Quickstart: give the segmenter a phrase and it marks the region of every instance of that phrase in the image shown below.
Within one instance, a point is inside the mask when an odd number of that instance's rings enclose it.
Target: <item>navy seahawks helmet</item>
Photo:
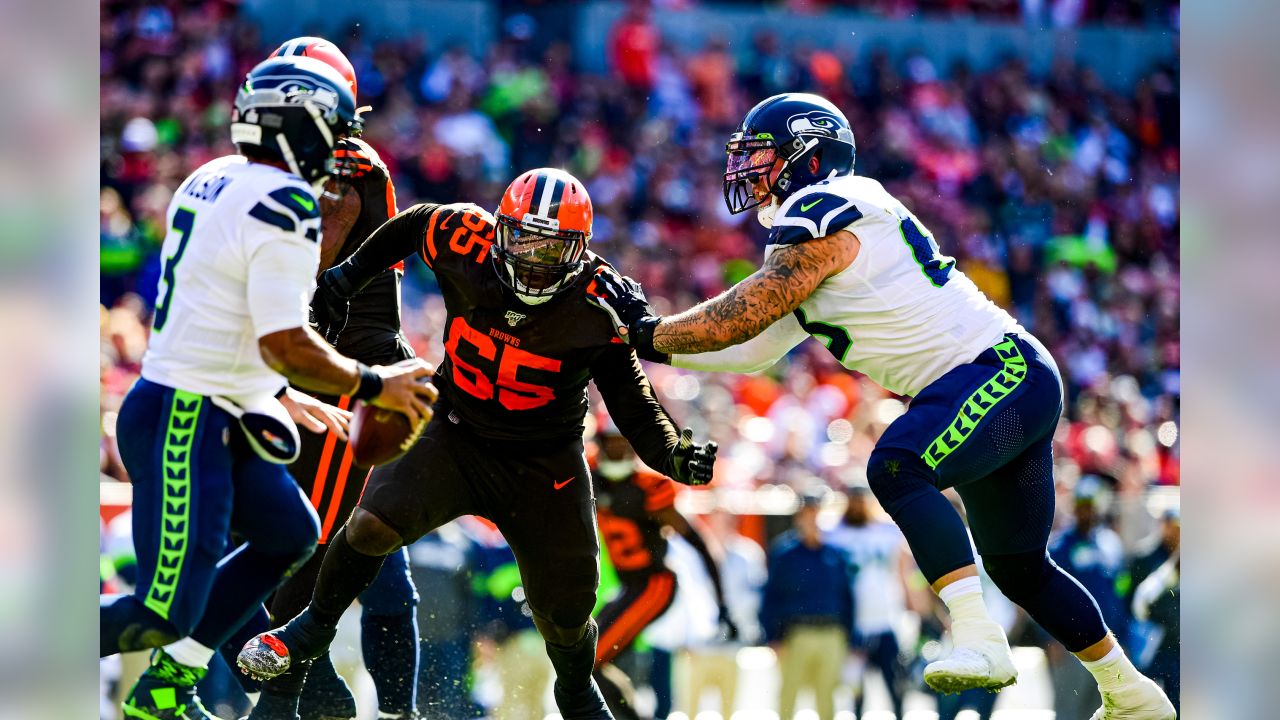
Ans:
[[[232,141],[239,146],[256,146],[269,155],[279,157],[292,171],[309,183],[318,184],[332,171],[334,145],[339,135],[358,133],[361,123],[351,86],[338,72],[321,60],[303,56],[271,57],[251,69],[237,94],[231,126]]]
[[[769,186],[769,192],[781,201],[797,190],[835,175],[849,174],[854,170],[855,142],[850,124],[841,111],[829,101],[817,95],[800,93],[784,93],[765,99],[749,111],[726,145],[728,158],[724,180],[725,201],[731,213],[738,213],[767,202],[769,198],[756,199],[752,191],[753,183],[762,178],[769,179],[776,160],[783,160],[781,170]],[[818,157],[817,171],[810,172],[810,159]]]

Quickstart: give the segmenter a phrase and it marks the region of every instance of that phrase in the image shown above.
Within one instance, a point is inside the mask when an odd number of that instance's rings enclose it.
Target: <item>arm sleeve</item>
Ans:
[[[722,580],[718,566],[703,538],[697,529],[693,527],[691,523],[687,523],[688,527],[688,532],[680,534],[698,554],[711,581],[717,605],[721,607],[725,607],[725,599]]]
[[[421,250],[433,214],[439,206],[425,203],[413,206],[395,215],[374,231],[356,251],[341,264],[343,274],[357,287],[362,287],[388,268]]]
[[[647,465],[669,477],[673,474],[671,455],[678,441],[678,433],[674,422],[660,403],[634,352],[626,345],[610,345],[598,354],[591,367],[592,376],[611,417],[622,433],[630,442],[637,454]]]
[[[670,364],[676,367],[696,370],[744,373],[756,373],[771,367],[808,336],[794,314],[788,314],[777,321],[760,334],[741,344],[716,351],[689,355],[672,355]]]
[[[247,287],[248,308],[256,337],[260,338],[271,333],[306,326],[308,321],[308,308],[314,288],[314,279],[319,263],[318,244],[295,235],[278,234],[278,236],[262,242],[251,253],[248,266]]]

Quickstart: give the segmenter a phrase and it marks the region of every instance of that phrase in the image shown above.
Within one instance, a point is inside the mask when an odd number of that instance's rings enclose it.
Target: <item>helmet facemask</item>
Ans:
[[[589,238],[581,232],[535,227],[530,223],[521,223],[505,215],[499,215],[492,255],[499,277],[524,304],[535,305],[546,302],[567,288],[583,266],[582,259]]]
[[[744,139],[741,133],[736,133],[725,146],[728,156],[723,184],[725,201],[731,213],[736,214],[762,204],[765,199],[754,197],[754,186],[762,177],[769,185],[769,194],[773,191],[770,175],[778,157],[777,147],[772,138],[753,137]]]

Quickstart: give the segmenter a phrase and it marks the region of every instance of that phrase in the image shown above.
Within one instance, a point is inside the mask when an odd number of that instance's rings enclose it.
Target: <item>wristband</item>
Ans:
[[[660,317],[644,317],[630,327],[630,344],[640,358],[649,361],[663,363],[669,363],[670,356],[665,353],[657,352],[653,345],[654,332],[661,319]]]
[[[383,383],[381,376],[376,373],[367,365],[357,362],[357,368],[360,382],[351,394],[352,399],[366,401],[374,399],[382,393]]]

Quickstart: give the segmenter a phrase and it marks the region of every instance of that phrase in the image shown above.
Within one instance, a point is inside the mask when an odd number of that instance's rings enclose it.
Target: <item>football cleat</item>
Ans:
[[[305,610],[282,627],[258,635],[247,642],[237,657],[237,664],[244,673],[260,681],[269,680],[282,674],[295,664],[311,660],[325,653],[336,634],[337,626],[326,626],[314,620],[309,612]]]
[[[948,656],[926,666],[924,673],[925,682],[935,691],[947,694],[973,689],[996,691],[1016,683],[1017,672],[1007,640],[1002,629],[995,623],[986,623],[961,626],[958,622],[953,628],[954,647]]]
[[[301,720],[353,720],[357,715],[356,701],[348,684],[336,671],[327,656],[322,656],[313,663],[308,675],[305,687],[298,705],[298,712]]]
[[[1161,688],[1149,678],[1142,677],[1135,682],[1131,683],[1120,689],[1111,691],[1102,691],[1103,706],[1092,715],[1090,720],[1176,720],[1177,715],[1173,706]]]
[[[121,706],[123,717],[139,720],[219,720],[202,706],[194,685],[206,674],[204,668],[193,668],[177,663],[162,650],[157,650],[153,656],[152,664],[137,681]]]

